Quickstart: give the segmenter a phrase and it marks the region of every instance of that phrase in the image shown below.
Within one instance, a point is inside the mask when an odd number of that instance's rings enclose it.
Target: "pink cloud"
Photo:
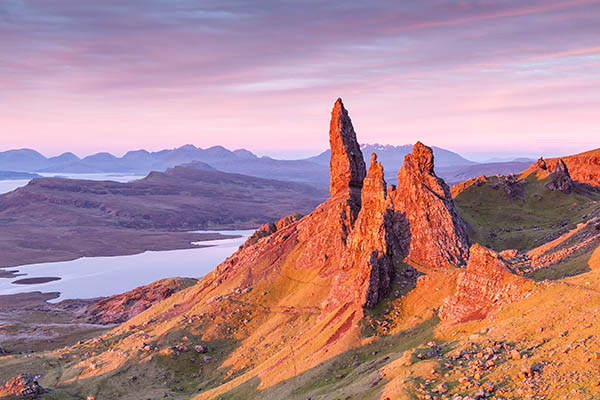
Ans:
[[[0,62],[0,88],[1,148],[32,147],[51,152],[74,150],[83,153],[105,150],[119,152],[140,147],[156,149],[190,143],[205,147],[218,144],[264,152],[293,148],[310,154],[326,147],[327,116],[333,100],[341,95],[349,107],[362,141],[404,144],[420,139],[457,150],[555,142],[562,137],[575,135],[572,146],[594,146],[600,120],[591,110],[598,107],[597,55],[600,51],[600,1],[416,2],[347,2],[342,5],[324,2],[266,2],[262,7],[242,1],[184,2],[175,5],[158,2],[123,1],[83,2],[65,0],[20,2],[8,0],[0,5],[0,36],[0,51],[7,56]]]

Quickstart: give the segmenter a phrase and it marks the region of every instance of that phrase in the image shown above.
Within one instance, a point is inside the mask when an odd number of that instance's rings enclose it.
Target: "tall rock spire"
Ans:
[[[409,235],[405,238],[409,243],[408,261],[435,267],[456,266],[465,264],[468,258],[470,244],[465,223],[456,210],[448,187],[443,180],[437,177],[434,171],[434,157],[431,149],[418,141],[413,147],[412,153],[405,156],[404,163],[398,174],[398,187],[391,195],[395,211],[401,215],[408,225]]]
[[[330,168],[330,192],[332,197],[343,191],[350,190],[350,195],[360,202],[360,190],[363,185],[363,181],[366,175],[366,168],[361,150],[360,149],[352,123],[347,111],[344,107],[342,100],[338,98],[333,108],[331,115],[330,130],[329,134],[330,138],[331,155]]]
[[[346,250],[339,265],[340,272],[333,281],[327,303],[331,309],[345,302],[352,301],[368,308],[372,308],[389,292],[394,274],[393,254],[390,242],[392,234],[389,229],[391,221],[387,201],[387,191],[383,167],[377,160],[377,156],[373,152],[369,171],[364,180],[364,185],[362,189],[362,206],[353,229],[348,238]]]

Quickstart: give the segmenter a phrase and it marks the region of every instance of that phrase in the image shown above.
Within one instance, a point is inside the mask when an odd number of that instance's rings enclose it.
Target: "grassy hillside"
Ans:
[[[549,178],[538,179],[532,174],[524,179],[516,190],[517,194],[509,195],[496,177],[488,177],[488,182],[481,185],[472,185],[458,194],[454,200],[459,212],[468,224],[470,237],[474,241],[499,251],[507,249],[529,250],[553,239],[574,228],[577,224],[600,214],[600,192],[584,188],[569,194],[549,190],[545,186]]]

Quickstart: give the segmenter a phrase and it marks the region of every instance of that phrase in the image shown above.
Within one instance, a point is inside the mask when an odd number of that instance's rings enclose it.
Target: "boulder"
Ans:
[[[0,397],[15,396],[25,398],[32,398],[47,392],[47,390],[40,386],[36,376],[28,374],[21,374],[12,378],[4,384],[4,386],[0,387]]]

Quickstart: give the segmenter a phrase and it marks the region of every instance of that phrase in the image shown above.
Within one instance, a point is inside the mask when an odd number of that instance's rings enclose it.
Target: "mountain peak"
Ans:
[[[331,115],[330,130],[329,134],[331,150],[330,171],[331,176],[330,187],[330,191],[332,196],[349,189],[352,192],[358,192],[358,199],[360,199],[360,193],[366,173],[366,168],[351,120],[340,98],[335,103]]]

